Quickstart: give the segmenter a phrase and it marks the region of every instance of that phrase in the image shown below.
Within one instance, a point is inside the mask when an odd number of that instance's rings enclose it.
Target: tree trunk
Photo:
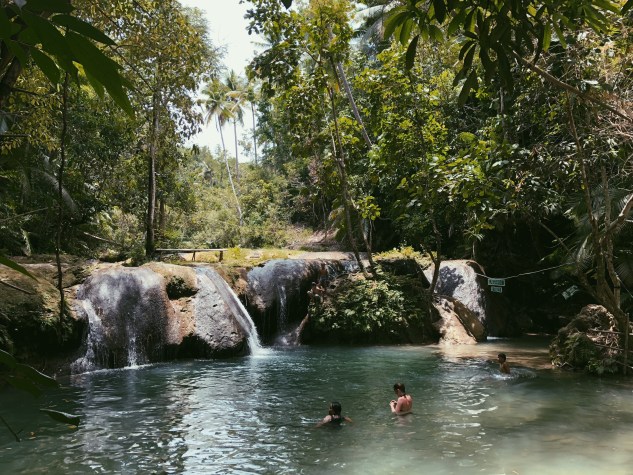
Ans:
[[[148,205],[146,227],[146,242],[145,249],[147,258],[155,254],[155,215],[156,193],[156,159],[157,155],[159,124],[159,116],[160,94],[158,89],[154,91],[152,99],[152,118],[150,132],[149,157],[148,164]]]
[[[258,164],[257,148],[256,131],[256,126],[255,111],[253,103],[251,102],[252,121],[253,125],[253,138],[254,152],[254,156],[255,166],[259,165]]]
[[[159,237],[160,239],[164,238],[165,234],[166,224],[166,209],[165,200],[162,198],[159,199],[159,226],[158,224],[159,232]]]
[[[69,75],[67,72],[64,79],[62,95],[62,127],[60,137],[60,161],[58,173],[58,218],[55,250],[57,270],[57,287],[60,295],[59,312],[59,338],[62,339],[62,331],[65,309],[65,297],[63,285],[63,277],[61,261],[61,243],[62,239],[64,218],[63,207],[63,183],[66,160],[66,144],[68,129],[68,93]]]
[[[239,198],[234,185],[226,151],[225,142],[223,136],[222,127],[219,118],[216,117],[218,123],[218,127],[220,134],[224,159],[226,166],[228,178],[236,201],[236,206],[238,214],[239,224],[240,228],[243,224],[242,212],[240,204]]]
[[[235,151],[235,174],[236,182],[239,183],[239,168],[238,149],[238,143],[237,132],[236,121],[234,118],[233,120],[234,135]]]
[[[352,91],[341,63],[339,62],[334,62],[333,58],[330,58],[336,78],[338,83],[342,85],[344,89],[354,116],[361,127],[361,133],[365,142],[368,147],[372,148],[372,142],[366,130],[355,101],[353,95]],[[334,38],[331,26],[328,26],[329,36],[331,42]]]
[[[334,95],[332,89],[329,87],[327,88],[331,104],[332,117],[335,131],[332,138],[334,155],[340,177],[342,198],[347,227],[347,234],[355,257],[360,269],[365,276],[369,276],[360,256],[354,235],[354,229],[351,217],[351,200],[349,194],[347,179],[344,160],[342,156],[342,148],[339,136],[337,120],[337,113],[334,101]]]

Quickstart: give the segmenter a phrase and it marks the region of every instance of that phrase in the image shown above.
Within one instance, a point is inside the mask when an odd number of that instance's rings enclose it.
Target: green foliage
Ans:
[[[459,57],[461,67],[455,77],[455,84],[463,81],[460,103],[465,103],[471,91],[476,91],[480,76],[488,82],[498,78],[507,90],[512,91],[514,86],[513,66],[515,58],[529,56],[538,57],[549,50],[552,40],[565,47],[575,32],[584,27],[599,33],[611,32],[613,16],[620,13],[620,2],[605,0],[597,3],[589,0],[574,1],[508,2],[502,1],[484,2],[477,0],[458,2],[447,0],[432,1],[411,1],[401,6],[391,6],[385,22],[385,37],[393,37],[402,44],[417,43],[419,37],[441,41],[443,37],[441,27],[450,36],[456,36],[461,46]],[[475,56],[482,62],[480,67],[474,60]]]
[[[12,3],[3,4],[0,8],[0,42],[2,53],[2,63],[5,67],[13,61],[18,61],[23,69],[27,68],[30,54],[38,69],[55,85],[60,81],[60,70],[65,71],[78,80],[80,71],[76,66],[81,66],[81,71],[92,85],[97,93],[102,95],[104,88],[124,111],[133,116],[133,110],[124,88],[130,86],[122,78],[118,64],[110,59],[93,41],[110,46],[115,44],[113,40],[89,23],[71,13],[75,10],[68,1],[52,0],[48,2],[39,2],[29,1],[20,6]],[[0,96],[0,104],[4,105],[4,97]],[[6,70],[1,70],[0,74],[5,76]],[[2,96],[7,92],[3,89]]]
[[[338,280],[336,290],[330,293],[323,304],[311,304],[311,325],[315,332],[327,333],[333,341],[361,343],[396,342],[411,341],[412,335],[423,333],[428,319],[427,300],[428,296],[418,279],[404,276],[395,276],[386,273],[378,280],[367,280],[357,275],[352,275],[347,278]]]

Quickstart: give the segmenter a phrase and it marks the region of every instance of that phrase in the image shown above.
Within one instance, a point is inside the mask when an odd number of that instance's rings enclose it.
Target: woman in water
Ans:
[[[390,406],[392,413],[399,415],[404,415],[410,413],[412,409],[412,403],[413,403],[411,395],[406,394],[405,387],[403,383],[396,383],[393,387],[395,394],[396,392],[397,399],[390,401]]]
[[[317,425],[318,428],[324,425],[333,426],[340,426],[343,421],[349,422],[353,422],[349,417],[341,415],[342,408],[340,403],[334,401],[330,403],[329,412],[327,416],[321,421]]]

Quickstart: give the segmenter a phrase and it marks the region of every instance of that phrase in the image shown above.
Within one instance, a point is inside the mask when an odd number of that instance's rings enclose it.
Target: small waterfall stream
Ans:
[[[209,280],[221,295],[224,301],[232,311],[236,319],[246,334],[250,352],[253,355],[261,354],[264,351],[260,343],[256,327],[250,315],[233,290],[223,278],[216,272],[212,269],[208,268],[197,268],[196,272],[200,278]]]

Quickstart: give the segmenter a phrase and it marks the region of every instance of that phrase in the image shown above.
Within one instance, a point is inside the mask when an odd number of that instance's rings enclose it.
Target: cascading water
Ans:
[[[251,317],[235,293],[222,277],[218,274],[212,268],[196,268],[196,272],[199,278],[209,280],[221,295],[224,301],[229,307],[245,333],[246,334],[250,352],[253,356],[263,353],[264,351],[259,340],[256,327]]]

